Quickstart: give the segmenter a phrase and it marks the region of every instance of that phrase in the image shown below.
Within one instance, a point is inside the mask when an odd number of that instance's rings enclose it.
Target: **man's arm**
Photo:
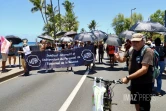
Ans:
[[[137,78],[147,73],[149,66],[149,64],[147,64],[143,63],[142,66],[142,68],[138,70],[134,73],[128,76],[128,78],[129,80]]]
[[[118,62],[122,62],[121,63],[126,61],[126,57],[125,56],[121,57],[120,57],[119,53],[114,53],[115,57],[115,58]]]

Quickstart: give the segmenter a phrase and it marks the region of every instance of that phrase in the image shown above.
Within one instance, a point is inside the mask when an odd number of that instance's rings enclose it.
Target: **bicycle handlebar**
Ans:
[[[96,77],[96,82],[99,82],[100,80],[104,82],[107,82],[117,84],[123,84],[123,83],[120,79],[118,80],[111,80],[113,81],[103,79],[98,77]],[[86,77],[88,78],[95,79],[95,77],[89,76]]]

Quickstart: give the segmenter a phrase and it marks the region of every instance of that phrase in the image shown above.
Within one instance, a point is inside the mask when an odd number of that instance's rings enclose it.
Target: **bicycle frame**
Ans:
[[[100,77],[101,78],[92,77],[90,76],[86,76],[89,78],[94,79],[94,84],[93,89],[95,85],[96,87],[96,83],[100,84],[99,85],[99,89],[100,88],[104,87],[105,89],[105,91],[103,95],[101,93],[100,97],[97,97],[98,95],[96,97],[95,92],[95,88],[94,91],[94,95],[92,96],[93,98],[92,97],[94,104],[92,104],[97,106],[95,106],[93,106],[93,111],[111,111],[112,102],[111,87],[109,87],[113,84],[112,83],[118,84],[116,83],[122,84],[122,83],[119,79],[119,81],[112,80],[114,81],[105,80]],[[100,98],[100,101],[98,102],[96,102],[96,98]],[[102,85],[103,83],[101,82],[104,82],[104,86]],[[117,105],[116,103],[115,105]],[[98,106],[96,105],[100,105]]]

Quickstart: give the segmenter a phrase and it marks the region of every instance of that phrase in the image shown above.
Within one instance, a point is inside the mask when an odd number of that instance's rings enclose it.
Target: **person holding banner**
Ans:
[[[91,64],[87,64],[86,62],[85,66],[87,66],[86,70],[90,70],[91,68]],[[94,44],[91,44],[91,41],[87,41],[86,45],[83,46],[87,47]],[[94,64],[93,63],[93,65],[94,65]]]
[[[79,41],[80,45],[78,46],[81,47],[79,48],[84,47],[84,42],[83,41]]]
[[[8,55],[7,57],[9,49],[9,48],[11,45],[11,44],[5,37],[1,36],[0,39],[0,43],[1,45],[0,46],[2,58],[2,73],[5,72],[9,71],[6,69],[6,63],[7,59]]]
[[[31,49],[29,45],[27,44],[28,40],[26,39],[22,39],[23,43],[23,44],[22,48],[21,46],[18,52],[18,54],[21,54],[21,60],[22,66],[24,69],[24,76],[29,76],[29,69],[27,68],[26,59],[25,61],[25,56],[31,54]]]
[[[55,48],[51,46],[51,43],[49,42],[47,42],[45,49],[45,51],[55,51]],[[46,65],[47,68],[45,72],[47,73],[48,72],[49,64],[49,62],[47,62]],[[53,70],[53,68],[49,69],[49,70]]]
[[[68,45],[67,50],[71,50],[72,48],[72,47],[71,43],[68,43]],[[67,72],[70,71],[74,71],[73,70],[71,66],[71,70],[69,70],[69,67],[67,67]]]
[[[79,48],[79,42],[80,41],[76,40],[74,46],[73,47],[74,49]]]
[[[46,47],[47,47],[47,43],[46,40],[41,40],[40,49],[40,51],[45,51]]]

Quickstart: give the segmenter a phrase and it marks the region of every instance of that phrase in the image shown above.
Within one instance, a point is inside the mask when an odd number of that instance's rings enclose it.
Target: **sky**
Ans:
[[[88,26],[88,24],[92,21],[90,20],[95,20],[98,24],[98,25],[97,29],[103,31],[107,33],[114,33],[114,31],[111,25],[113,18],[114,18],[120,13],[124,14],[125,17],[130,17],[131,14],[131,9],[136,8],[136,9],[132,11],[132,12],[141,13],[144,19],[144,21],[148,21],[150,15],[154,13],[155,11],[159,9],[163,11],[166,10],[166,0],[69,0],[69,1],[74,3],[75,6],[74,9],[75,14],[78,18],[79,24],[79,28],[78,32],[80,32],[80,29],[83,28],[87,31],[89,31]],[[31,9],[34,5],[28,0],[0,0],[0,35],[2,36],[11,35],[15,35],[20,37],[21,38],[27,38],[31,42],[35,42],[38,35],[39,35],[43,32],[42,30],[44,25],[40,12],[33,13],[32,14]],[[61,14],[64,15],[65,11],[62,5],[61,4],[66,0],[60,0],[60,4]],[[57,0],[52,0],[54,6],[57,6],[58,4]]]

